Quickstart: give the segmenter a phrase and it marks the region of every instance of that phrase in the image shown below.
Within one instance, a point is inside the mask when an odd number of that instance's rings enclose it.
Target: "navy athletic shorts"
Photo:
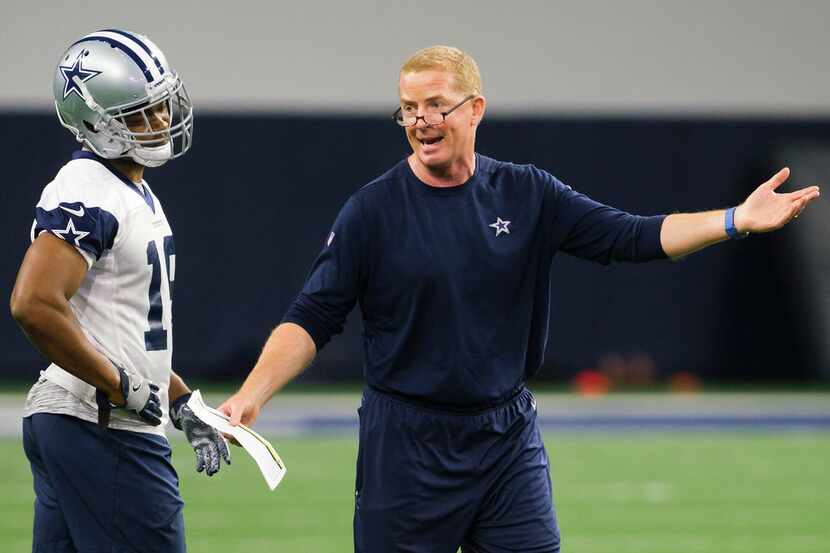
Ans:
[[[39,413],[23,419],[23,439],[25,452],[31,464],[36,496],[34,510],[33,553],[182,553],[186,552],[183,515],[183,503],[178,490],[178,477],[170,461],[171,453],[167,440],[160,436],[112,429],[102,430],[95,424],[65,415]]]
[[[465,553],[554,553],[559,551],[559,533],[553,502],[548,459],[537,423],[535,402],[529,390],[524,389],[503,405],[474,413],[457,413],[417,406],[396,397],[366,389],[360,410],[360,432],[357,464],[354,533],[356,553],[455,553],[460,546]]]

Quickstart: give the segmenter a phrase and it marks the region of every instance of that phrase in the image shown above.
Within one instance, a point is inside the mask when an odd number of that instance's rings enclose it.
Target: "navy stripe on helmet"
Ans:
[[[129,56],[143,72],[148,82],[149,83],[154,81],[151,71],[136,53],[126,45],[107,37],[97,36],[93,34],[83,38],[77,41],[70,46],[70,48],[80,43],[92,40],[96,40],[104,42],[115,48],[119,49]]]
[[[104,29],[97,32],[108,32],[118,34],[128,38],[132,40],[140,46],[153,60],[161,75],[165,73],[163,66],[147,45],[143,42],[139,36],[132,33],[115,29]]]

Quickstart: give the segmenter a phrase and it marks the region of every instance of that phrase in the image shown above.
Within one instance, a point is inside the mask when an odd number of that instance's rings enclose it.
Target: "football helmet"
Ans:
[[[72,44],[63,55],[55,71],[53,85],[56,110],[61,124],[72,132],[78,140],[99,156],[109,159],[127,157],[144,166],[155,167],[182,155],[191,147],[193,135],[193,110],[189,96],[180,77],[169,65],[162,51],[145,36],[117,29],[106,29],[89,34]]]

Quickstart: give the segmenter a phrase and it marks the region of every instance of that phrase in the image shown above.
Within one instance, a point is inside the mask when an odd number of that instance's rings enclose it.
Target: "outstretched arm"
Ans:
[[[316,345],[309,333],[302,327],[294,323],[285,322],[276,327],[267,341],[256,364],[238,392],[232,396],[220,406],[219,410],[229,416],[232,426],[241,423],[250,426],[255,421],[262,406],[279,390],[311,364],[316,354]]]
[[[332,336],[341,332],[347,316],[356,303],[363,280],[365,249],[364,227],[358,197],[352,196],[341,209],[326,243],[316,260],[302,290],[283,318],[283,322],[273,330],[264,347],[257,362],[240,389],[220,406],[219,410],[228,416],[232,425],[244,424],[250,426],[254,423],[262,406],[279,390],[311,364],[318,351]]]
[[[787,180],[790,174],[789,168],[784,168],[767,181],[759,186],[734,212],[734,226],[738,233],[764,233],[779,229],[798,216],[810,202],[820,196],[819,186],[811,186],[788,193],[777,193],[776,189]],[[706,212],[668,215],[663,224],[660,237],[663,249],[668,256],[674,259],[678,259],[711,245],[728,239],[725,227],[725,209]]]

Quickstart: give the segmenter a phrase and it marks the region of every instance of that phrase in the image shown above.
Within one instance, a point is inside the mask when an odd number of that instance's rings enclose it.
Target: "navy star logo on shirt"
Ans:
[[[508,220],[503,220],[499,217],[497,217],[497,221],[487,226],[494,228],[496,232],[497,237],[502,233],[511,234],[507,226],[512,222]]]
[[[80,240],[87,236],[89,232],[77,230],[75,228],[72,218],[70,218],[66,229],[61,230],[57,229],[52,230],[53,233],[60,238],[70,243],[74,241],[75,246],[80,247]]]
[[[84,96],[74,79],[76,75],[81,82],[86,82],[103,72],[82,67],[82,62],[83,54],[78,56],[73,65],[69,66],[58,66],[65,80],[63,97],[64,101],[73,91],[83,100]]]

